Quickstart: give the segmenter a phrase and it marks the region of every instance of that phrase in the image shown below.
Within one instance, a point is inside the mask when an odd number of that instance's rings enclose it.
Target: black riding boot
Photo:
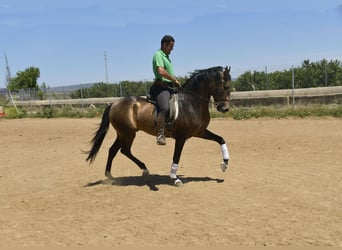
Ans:
[[[164,135],[165,123],[166,114],[164,112],[160,112],[158,113],[157,122],[157,132],[156,143],[159,145],[166,145],[166,139]]]

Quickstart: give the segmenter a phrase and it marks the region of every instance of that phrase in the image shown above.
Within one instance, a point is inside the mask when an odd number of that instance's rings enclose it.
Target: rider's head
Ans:
[[[173,37],[169,35],[166,35],[162,38],[161,43],[161,49],[165,54],[169,55],[173,49],[173,48],[175,41]]]

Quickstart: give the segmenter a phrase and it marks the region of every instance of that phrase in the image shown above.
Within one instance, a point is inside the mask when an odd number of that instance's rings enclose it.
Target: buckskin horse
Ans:
[[[183,147],[187,139],[194,137],[201,138],[217,142],[220,146],[223,159],[221,166],[223,172],[228,168],[229,152],[225,141],[222,137],[211,132],[207,129],[210,119],[209,106],[212,97],[217,110],[223,113],[229,111],[230,99],[231,83],[230,68],[218,66],[202,70],[197,70],[192,73],[190,77],[180,89],[178,95],[178,118],[172,122],[169,129],[165,129],[165,136],[175,138],[175,145],[170,173],[170,178],[174,185],[181,186],[182,182],[176,175]],[[116,131],[116,138],[109,150],[105,173],[106,177],[113,179],[111,172],[112,162],[118,151],[126,156],[139,166],[143,171],[143,176],[149,177],[149,171],[144,163],[135,157],[131,152],[131,147],[137,131],[141,130],[151,135],[156,135],[155,106],[144,97],[131,96],[120,99],[118,103],[109,105],[104,111],[100,125],[92,140],[92,145],[91,149],[88,153],[87,161],[93,162],[99,150],[111,123]]]

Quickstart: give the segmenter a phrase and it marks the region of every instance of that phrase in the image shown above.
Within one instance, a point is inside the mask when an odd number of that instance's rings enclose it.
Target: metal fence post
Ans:
[[[294,68],[292,64],[292,107],[296,106],[295,105],[295,101],[294,88],[295,88],[294,81]]]

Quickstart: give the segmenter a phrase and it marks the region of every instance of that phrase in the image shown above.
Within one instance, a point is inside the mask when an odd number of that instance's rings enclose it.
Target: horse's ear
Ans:
[[[224,73],[225,75],[229,75],[230,73],[231,67],[229,66],[230,67],[226,66],[225,69]]]
[[[230,81],[231,80],[230,73],[231,67],[229,66],[230,67],[226,66],[225,68],[224,75],[225,80],[226,80]]]

